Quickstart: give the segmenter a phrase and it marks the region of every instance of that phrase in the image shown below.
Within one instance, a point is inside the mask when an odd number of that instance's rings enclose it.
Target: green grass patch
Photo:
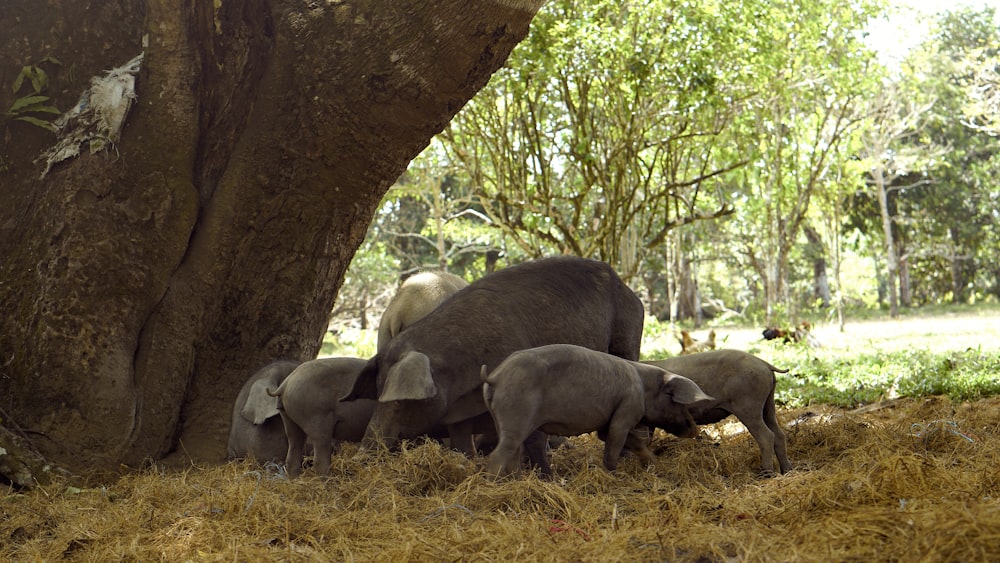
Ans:
[[[855,355],[819,356],[808,350],[798,349],[782,354],[778,364],[789,369],[789,373],[778,375],[776,401],[783,406],[793,408],[820,403],[852,408],[883,399],[945,395],[956,401],[965,401],[1000,394],[1000,352],[986,352],[975,349],[937,353],[920,350],[863,353]]]

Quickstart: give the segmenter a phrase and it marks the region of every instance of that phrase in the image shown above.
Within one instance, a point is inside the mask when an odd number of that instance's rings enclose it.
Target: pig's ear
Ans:
[[[674,402],[681,404],[690,404],[702,401],[709,401],[715,399],[705,393],[695,382],[685,377],[667,372],[663,376],[663,384],[665,388],[672,397]]]
[[[258,425],[262,424],[268,419],[279,414],[278,405],[279,404],[278,397],[270,396],[267,392],[269,386],[273,385],[273,381],[269,378],[264,378],[256,380],[252,383],[247,397],[247,401],[241,411],[242,417],[253,424]]]
[[[394,364],[389,368],[382,393],[377,400],[382,403],[401,400],[420,400],[434,397],[437,393],[437,388],[433,379],[428,357],[422,353],[411,351],[406,353]]]
[[[348,393],[339,399],[342,401],[351,401],[359,399],[370,399],[374,400],[378,397],[377,388],[377,382],[379,354],[370,359],[356,376],[351,388]]]

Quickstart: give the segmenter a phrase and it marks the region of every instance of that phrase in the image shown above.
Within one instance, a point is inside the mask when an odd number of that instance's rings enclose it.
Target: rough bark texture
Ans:
[[[379,2],[223,1],[217,9],[211,0],[100,3],[99,9],[51,0],[44,11],[53,21],[39,24],[37,3],[17,0],[0,9],[0,51],[13,54],[0,63],[0,103],[9,108],[9,85],[21,67],[52,53],[63,63],[57,76],[60,110],[72,105],[91,76],[124,63],[147,45],[135,105],[116,148],[57,165],[43,181],[31,159],[52,143],[51,133],[22,122],[4,120],[4,168],[0,173],[0,241],[5,259],[0,268],[0,351],[3,355],[3,408],[32,435],[43,454],[79,469],[160,458],[176,447],[199,459],[222,459],[230,406],[244,380],[258,367],[275,358],[314,358],[344,273],[383,194],[408,163],[486,81],[523,36],[540,2],[383,1]]]

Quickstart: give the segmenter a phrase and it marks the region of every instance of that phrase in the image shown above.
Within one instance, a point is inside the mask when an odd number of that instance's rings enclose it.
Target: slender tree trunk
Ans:
[[[433,209],[436,232],[435,245],[437,257],[437,268],[443,271],[447,271],[447,252],[444,228],[447,219],[446,215],[447,209],[442,192],[443,188],[442,184],[443,179],[432,176],[433,184],[431,191],[433,199]]]
[[[838,331],[843,333],[845,329],[844,316],[844,295],[841,272],[842,258],[841,217],[841,206],[837,204],[833,206],[833,218],[831,222],[833,237],[833,250],[832,254],[834,275],[834,281],[836,290],[834,303],[836,312]]]
[[[827,272],[827,266],[822,238],[817,230],[810,225],[805,225],[804,232],[809,246],[806,254],[813,263],[813,298],[819,300],[823,308],[829,308],[831,301],[831,296]]]
[[[776,257],[776,263],[774,267],[775,275],[775,294],[777,299],[776,303],[783,305],[784,312],[790,320],[794,320],[798,315],[798,306],[791,298],[790,287],[788,281],[788,266],[790,249],[782,244]]]
[[[886,303],[887,297],[887,293],[886,285],[882,269],[881,259],[881,255],[873,253],[871,257],[876,284],[877,302],[880,308]]]
[[[968,287],[970,282],[975,276],[975,266],[970,257],[961,252],[961,234],[956,226],[949,229],[951,241],[951,256],[950,256],[952,280],[952,302],[957,304],[968,302],[969,297],[968,292]]]
[[[32,160],[53,142],[50,134],[23,122],[4,121],[3,151],[11,161],[0,195],[0,350],[5,361],[3,405],[47,457],[78,468],[134,464],[161,457],[179,444],[194,457],[221,459],[231,405],[243,381],[260,366],[275,358],[311,359],[317,352],[342,278],[384,192],[409,162],[487,80],[523,36],[541,1],[468,4],[455,0],[302,3],[290,0],[223,2],[205,0],[81,3],[10,1],[0,22],[0,51],[18,59],[0,59],[0,77],[13,77],[22,66],[54,54],[72,72],[51,76],[59,108],[71,107],[90,79],[146,50],[132,111],[112,151],[88,153],[55,166],[43,180]],[[11,107],[10,88],[2,84],[0,106]]]
[[[885,248],[887,273],[886,279],[890,308],[890,317],[894,318],[898,317],[899,312],[897,288],[897,280],[898,262],[893,235],[892,220],[889,211],[887,188],[883,171],[879,165],[871,173],[876,187],[881,217]]]
[[[671,323],[675,323],[678,319],[679,308],[678,275],[679,266],[677,262],[680,244],[680,231],[675,229],[664,245],[664,263],[668,266],[665,273],[666,281],[666,294],[668,301],[668,306],[669,316]]]
[[[674,320],[693,319],[696,327],[701,325],[702,319],[699,294],[694,265],[689,255],[684,249],[684,235],[678,233],[677,241],[679,246],[676,251],[675,258],[676,262],[675,269],[677,311]]]
[[[904,251],[900,253],[899,264],[899,291],[900,305],[903,307],[912,307],[912,293],[908,253]]]

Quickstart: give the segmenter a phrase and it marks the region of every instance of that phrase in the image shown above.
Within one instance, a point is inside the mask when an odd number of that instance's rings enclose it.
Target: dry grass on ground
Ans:
[[[65,481],[26,493],[6,492],[0,499],[0,560],[169,561],[436,561],[440,560],[527,561],[776,561],[896,560],[901,561],[999,561],[1000,549],[1000,397],[959,405],[937,398],[898,401],[885,408],[848,414],[828,408],[782,413],[795,471],[772,479],[757,479],[757,447],[745,433],[726,433],[738,425],[724,425],[720,439],[677,440],[659,436],[657,465],[644,469],[635,458],[625,459],[613,476],[600,468],[601,444],[591,437],[574,438],[575,447],[554,453],[557,480],[546,483],[531,476],[495,483],[476,473],[483,464],[428,443],[368,463],[352,460],[353,446],[334,459],[333,478],[319,479],[310,471],[293,483],[250,463],[190,467],[182,472],[153,468],[123,475],[101,487],[78,488]]]

